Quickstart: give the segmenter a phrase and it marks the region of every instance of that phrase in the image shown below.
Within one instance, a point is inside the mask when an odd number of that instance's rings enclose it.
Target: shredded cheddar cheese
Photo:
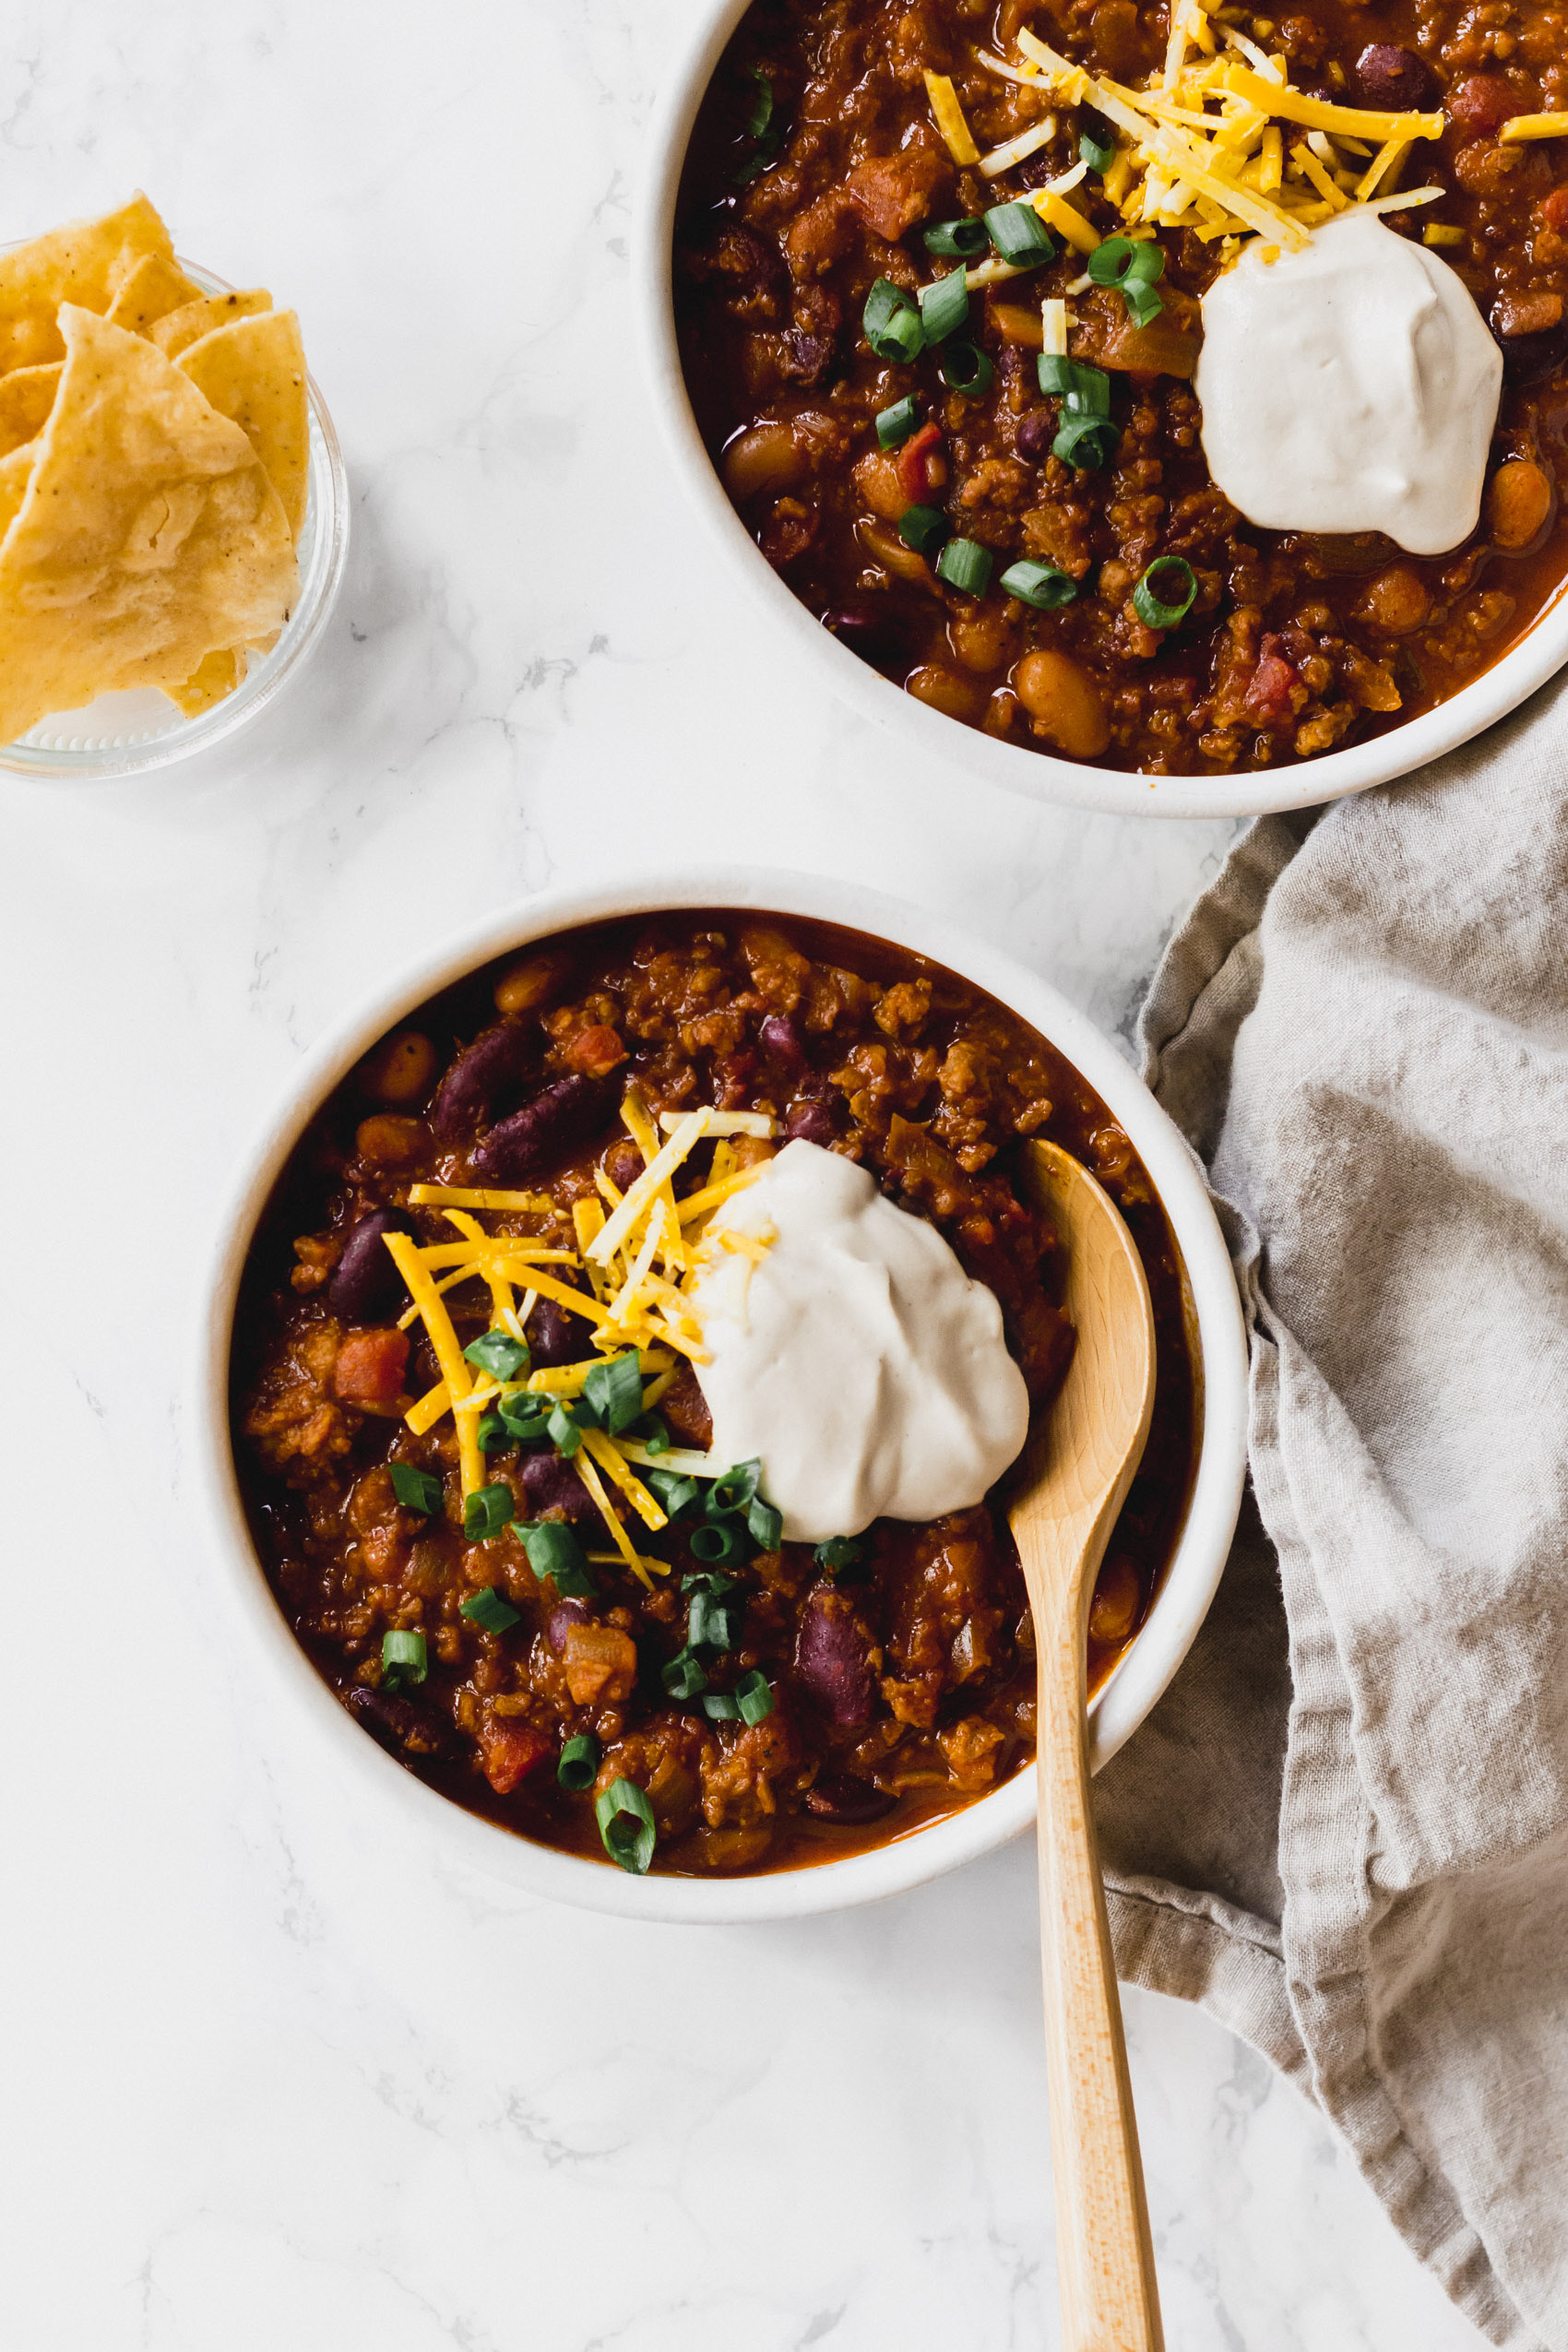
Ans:
[[[933,117],[956,163],[965,168],[980,163],[980,152],[950,78],[926,70],[923,77]]]
[[[1505,143],[1546,139],[1568,136],[1568,112],[1553,112],[1515,116],[1505,121],[1498,135],[1500,141]]]

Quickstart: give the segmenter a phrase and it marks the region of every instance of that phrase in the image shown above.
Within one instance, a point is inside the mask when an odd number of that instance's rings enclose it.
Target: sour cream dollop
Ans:
[[[885,1200],[869,1173],[834,1152],[795,1139],[718,1210],[709,1227],[766,1241],[761,1259],[721,1252],[693,1290],[709,1362],[696,1369],[713,1420],[712,1453],[731,1462],[761,1457],[763,1491],[782,1515],[786,1537],[807,1543],[860,1532],[879,1515],[917,1522],[977,1503],[1023,1447],[1030,1412],[1025,1381],[1004,1346],[1001,1308],[992,1291],[968,1277],[934,1227]]]
[[[1503,380],[1503,359],[1467,287],[1435,252],[1396,234],[1369,212],[1352,209],[1319,228],[1306,247],[1265,263],[1255,241],[1203,297],[1204,340],[1194,380],[1203,412],[1202,440],[1213,481],[1245,517],[1265,528],[1336,534],[1380,530],[1413,554],[1441,553],[1462,540],[1476,525]]]

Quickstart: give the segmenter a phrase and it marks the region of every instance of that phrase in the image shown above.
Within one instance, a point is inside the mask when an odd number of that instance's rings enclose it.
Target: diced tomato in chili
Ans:
[[[900,447],[896,463],[901,486],[912,503],[923,503],[934,490],[946,484],[947,464],[941,429],[932,422],[926,422]]]
[[[341,1401],[368,1405],[391,1405],[401,1396],[410,1344],[409,1335],[393,1328],[372,1328],[350,1331],[341,1343],[334,1371],[334,1391]]]
[[[495,1721],[481,1728],[480,1737],[484,1774],[493,1789],[499,1795],[509,1795],[549,1752],[551,1742],[542,1733],[517,1722]]]

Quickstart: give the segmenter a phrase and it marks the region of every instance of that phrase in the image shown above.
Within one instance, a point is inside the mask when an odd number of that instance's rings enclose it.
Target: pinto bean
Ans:
[[[597,1506],[570,1463],[550,1449],[526,1450],[521,1458],[521,1479],[529,1509],[536,1517],[558,1508],[568,1521],[598,1521]]]
[[[826,1775],[820,1776],[805,1795],[806,1809],[816,1817],[842,1825],[862,1825],[885,1817],[896,1805],[897,1797],[851,1775]]]
[[[1088,759],[1105,752],[1111,732],[1104,697],[1096,682],[1070,656],[1044,649],[1026,655],[1016,666],[1011,686],[1031,719],[1034,734],[1073,758]]]
[[[1100,1646],[1112,1646],[1127,1640],[1134,1629],[1143,1597],[1135,1563],[1124,1555],[1116,1555],[1105,1562],[1099,1574],[1090,1610],[1088,1631],[1090,1640]]]
[[[347,1323],[372,1324],[396,1311],[406,1300],[405,1285],[383,1240],[387,1233],[411,1233],[412,1228],[409,1217],[399,1210],[378,1209],[362,1218],[350,1229],[327,1287],[327,1302],[333,1313]]]
[[[1550,520],[1554,504],[1554,486],[1543,468],[1529,459],[1515,459],[1504,463],[1491,480],[1486,499],[1486,524],[1489,534],[1495,545],[1510,552],[1524,552],[1538,539]]]
[[[722,456],[721,469],[727,492],[738,504],[793,487],[802,481],[809,468],[809,454],[788,422],[769,420],[748,429],[731,442]]]
[[[1365,46],[1355,63],[1354,89],[1358,101],[1363,107],[1391,111],[1432,111],[1440,101],[1443,87],[1432,68],[1418,54],[1396,44],[1380,42]]]
[[[569,968],[567,956],[549,953],[528,957],[508,967],[495,984],[493,994],[496,1009],[504,1015],[516,1015],[537,1009],[559,988]]]
[[[1425,624],[1431,606],[1431,594],[1420,574],[1410,564],[1392,564],[1368,584],[1354,607],[1354,618],[1384,635],[1396,636],[1408,634]]]
[[[484,1031],[460,1052],[445,1073],[435,1098],[432,1117],[437,1135],[446,1141],[493,1113],[498,1100],[525,1086],[537,1070],[540,1045],[536,1028],[510,1021]]]
[[[552,1082],[512,1115],[493,1127],[473,1156],[475,1171],[499,1184],[517,1184],[586,1139],[605,1114],[609,1099],[603,1082],[575,1073]]]
[[[897,453],[878,451],[867,454],[852,469],[852,478],[861,502],[869,512],[895,525],[914,500],[901,477]]]
[[[935,595],[940,593],[934,574],[924,557],[898,537],[897,530],[862,517],[857,528],[857,535],[870,557],[894,576]]]
[[[362,1065],[359,1079],[365,1095],[394,1109],[423,1102],[436,1074],[437,1051],[429,1038],[415,1030],[398,1032],[382,1043]]]
[[[415,1118],[390,1112],[379,1112],[359,1123],[354,1145],[361,1158],[373,1166],[398,1166],[417,1157],[426,1138],[422,1123]]]
[[[871,1716],[874,1685],[871,1639],[849,1597],[829,1586],[819,1586],[809,1597],[800,1622],[796,1657],[797,1670],[829,1721],[841,1728],[864,1724]]]
[[[942,664],[931,663],[917,667],[905,681],[905,691],[926,706],[967,723],[973,723],[980,716],[986,698],[985,685]]]

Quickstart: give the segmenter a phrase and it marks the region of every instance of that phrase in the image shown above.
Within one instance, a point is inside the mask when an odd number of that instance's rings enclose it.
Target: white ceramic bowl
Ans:
[[[649,133],[634,268],[645,358],[653,400],[686,498],[703,518],[719,559],[760,602],[780,641],[793,648],[798,661],[862,715],[917,743],[933,757],[1021,794],[1123,814],[1225,817],[1316,805],[1406,775],[1464,742],[1516,707],[1568,660],[1568,590],[1562,590],[1516,647],[1449,701],[1373,740],[1278,769],[1233,776],[1154,777],[1087,766],[988,737],[922,705],[840,644],[794,597],[761,552],[728,499],[695,424],[682,374],[671,303],[671,249],[679,179],[697,110],[723,50],[750,0],[695,0],[684,45],[677,53]]]
[[[251,655],[244,677],[230,695],[189,719],[160,690],[149,687],[105,693],[83,707],[47,716],[19,739],[0,748],[0,767],[52,782],[93,781],[146,775],[231,738],[268,707],[317,646],[328,623],[345,574],[350,512],[347,476],[334,425],[315,380],[307,375],[309,448],[306,509],[297,550],[300,592],[277,642],[267,653]],[[179,267],[207,294],[236,291],[211,272],[181,256]]]
[[[821,920],[870,933],[935,959],[992,993],[1051,1039],[1102,1098],[1132,1139],[1162,1200],[1186,1266],[1201,1373],[1203,1443],[1186,1526],[1146,1624],[1092,1705],[1092,1747],[1097,1768],[1120,1749],[1170,1683],[1209,1607],[1229,1550],[1245,1472],[1246,1352],[1240,1306],[1228,1253],[1195,1163],[1178,1132],[1111,1043],[1046,982],[948,921],[852,884],[751,869],[719,870],[589,894],[549,893],[443,947],[392,980],[310,1051],[256,1140],[219,1223],[196,1383],[195,1419],[204,1484],[218,1541],[252,1638],[288,1694],[334,1747],[328,1768],[357,1773],[394,1812],[412,1812],[446,1846],[519,1886],[579,1906],[646,1919],[721,1923],[802,1916],[879,1897],[925,1881],[1003,1843],[1033,1819],[1035,1777],[1028,1771],[957,1813],[864,1855],[778,1873],[715,1880],[653,1875],[642,1878],[527,1840],[447,1801],[391,1759],[349,1716],[309,1664],[275,1603],[248,1535],[232,1451],[229,1417],[230,1342],[239,1282],[252,1236],[277,1178],[315,1111],[378,1038],[438,992],[492,958],[576,924],[685,907],[731,906]]]

